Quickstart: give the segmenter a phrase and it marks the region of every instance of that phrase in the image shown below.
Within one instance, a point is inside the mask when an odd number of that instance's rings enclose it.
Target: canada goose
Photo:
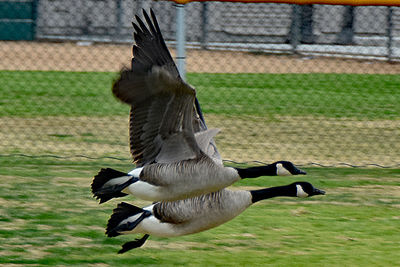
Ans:
[[[242,190],[234,191],[226,189],[192,198],[170,202],[159,202],[142,209],[126,203],[122,202],[114,209],[107,226],[106,233],[109,237],[114,237],[122,234],[141,233],[145,234],[141,239],[125,243],[119,253],[123,253],[129,250],[143,245],[147,238],[151,235],[162,237],[182,236],[199,232],[218,226],[232,219],[241,213],[252,204],[261,200],[280,196],[297,197],[308,197],[316,195],[323,195],[325,192],[314,187],[309,182],[296,182],[288,185],[248,191]]]
[[[137,168],[128,173],[123,173],[109,168],[101,170],[95,177],[92,184],[92,191],[95,197],[102,203],[116,197],[122,197],[131,194],[141,199],[153,201],[164,201],[177,200],[219,190],[241,179],[248,178],[253,178],[261,176],[280,176],[306,174],[305,172],[295,167],[292,162],[284,161],[278,161],[269,165],[246,168],[225,167],[222,165],[218,165],[204,157],[199,160],[188,160],[175,164],[152,164]]]
[[[130,70],[123,70],[113,85],[113,94],[121,101],[131,106],[130,119],[130,150],[137,168],[127,174],[111,169],[103,169],[94,177],[92,185],[92,192],[102,203],[114,197],[119,197],[130,194],[142,199],[156,201],[182,199],[216,191],[226,187],[243,178],[251,178],[266,175],[287,175],[306,174],[291,163],[283,161],[277,162],[270,165],[244,169],[228,167],[224,167],[213,138],[218,133],[218,129],[207,129],[196,96],[196,90],[182,80],[165,43],[155,16],[151,9],[151,18],[143,9],[143,14],[148,26],[136,15],[137,24],[133,23],[135,44],[133,50],[132,66]]]

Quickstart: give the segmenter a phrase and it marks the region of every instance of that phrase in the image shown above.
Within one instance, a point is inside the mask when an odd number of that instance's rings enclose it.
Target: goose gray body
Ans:
[[[134,195],[142,199],[153,200],[173,200],[182,199],[215,191],[228,186],[241,179],[238,173],[234,168],[224,167],[220,165],[205,155],[198,158],[172,163],[156,163],[143,167],[139,177],[140,181],[132,184],[125,188],[123,192]],[[141,183],[147,183],[147,191],[144,187]]]
[[[232,219],[241,213],[252,204],[250,191],[235,191],[224,189],[219,191],[195,197],[177,201],[165,202],[160,202],[143,209],[149,211],[153,214],[146,218],[135,228],[130,231],[121,232],[121,234],[141,233],[163,237],[179,236],[192,234],[213,228]],[[136,220],[139,215],[128,218],[124,223]]]
[[[224,189],[219,191],[197,197],[176,202],[162,202],[157,204],[152,208],[156,218],[160,220],[161,222],[171,224],[172,235],[185,235],[199,232],[213,228],[232,219],[241,213],[252,204],[251,195],[248,191],[235,191]]]
[[[295,197],[307,197],[325,194],[325,192],[314,187],[310,184],[306,182],[297,182],[288,185],[249,191],[241,190],[236,191],[225,189],[215,192],[195,197],[182,200],[167,202],[159,202],[142,209],[123,202],[115,209],[108,223],[106,232],[109,237],[113,237],[122,234],[143,233],[145,235],[144,239],[129,242],[123,246],[123,252],[142,245],[149,235],[153,235],[161,237],[168,237],[192,234],[213,228],[226,222],[237,216],[254,203],[264,199],[282,196]]]

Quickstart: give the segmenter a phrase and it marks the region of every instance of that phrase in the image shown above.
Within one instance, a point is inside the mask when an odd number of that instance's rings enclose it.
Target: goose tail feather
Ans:
[[[123,194],[122,190],[131,184],[137,181],[139,179],[132,176],[122,172],[109,168],[102,168],[99,172],[94,178],[91,186],[92,192],[94,197],[100,200],[100,204],[105,202],[113,198],[122,197],[128,195],[124,193]]]
[[[151,215],[151,212],[142,209],[133,205],[123,202],[121,202],[113,211],[113,213],[110,218],[107,225],[106,232],[107,237],[114,237],[119,235],[125,232],[133,230],[142,220]]]

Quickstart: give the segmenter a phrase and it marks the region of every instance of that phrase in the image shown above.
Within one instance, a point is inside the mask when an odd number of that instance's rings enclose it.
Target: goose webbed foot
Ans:
[[[126,252],[132,249],[137,248],[142,246],[149,237],[148,233],[147,235],[146,233],[142,238],[138,239],[136,239],[133,241],[128,242],[122,245],[122,249],[118,251],[118,254],[121,254]]]

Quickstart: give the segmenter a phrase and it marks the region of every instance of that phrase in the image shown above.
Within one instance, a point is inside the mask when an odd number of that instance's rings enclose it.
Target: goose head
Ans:
[[[295,187],[296,196],[302,198],[310,197],[316,195],[325,195],[325,191],[315,188],[313,185],[307,182],[296,182],[290,185],[288,185],[294,188]]]
[[[292,162],[286,161],[278,161],[272,164],[274,164],[276,168],[276,175],[280,176],[297,175],[305,175],[306,173],[306,172],[296,167]]]

